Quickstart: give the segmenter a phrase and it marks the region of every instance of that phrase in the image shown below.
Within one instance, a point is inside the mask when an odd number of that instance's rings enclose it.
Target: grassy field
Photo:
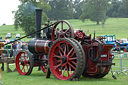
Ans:
[[[34,69],[32,73],[30,74],[32,75],[27,76],[23,76],[18,74],[18,72],[14,72],[6,73],[6,71],[3,71],[2,74],[2,80],[1,80],[3,83],[3,85],[127,85],[128,83],[128,76],[126,76],[126,75],[122,73],[119,75],[115,74],[115,75],[117,78],[116,80],[112,78],[112,76],[111,72],[103,78],[98,79],[90,78],[86,78],[81,76],[79,80],[80,81],[66,81],[58,80],[51,75],[51,78],[47,79],[45,77],[45,73],[44,73],[41,71],[37,71],[38,68],[36,67],[34,67]],[[118,60],[120,59],[116,59],[112,62],[117,63],[121,62]],[[117,70],[119,71],[119,68],[115,67],[113,67],[114,71]],[[14,68],[14,64],[13,66],[12,64],[11,69]],[[119,66],[119,64],[116,65]]]
[[[94,22],[89,21],[89,20],[84,22],[83,24],[80,20],[66,20],[69,21],[74,29],[83,29],[86,34],[92,34],[92,37],[95,30],[96,32],[96,36],[103,35],[111,35],[115,34],[117,38],[117,39],[124,38],[128,38],[128,18],[108,18],[107,20],[104,28],[102,28],[102,25],[96,25],[96,23]],[[4,40],[6,34],[8,33],[12,33],[12,38],[15,38],[16,33],[20,33],[22,37],[23,35],[24,37],[24,31],[23,33],[22,29],[20,29],[17,31],[15,30],[13,25],[9,25],[5,26],[0,26],[0,37],[3,37]],[[24,39],[22,40],[26,40],[28,39]]]
[[[112,77],[111,72],[103,78],[99,79],[89,78],[85,78],[81,76],[79,80],[80,81],[63,81],[55,79],[51,74],[51,79],[46,79],[45,77],[45,73],[41,72],[43,71],[37,71],[37,69],[39,68],[35,67],[31,75],[27,76],[23,76],[18,74],[18,72],[12,72],[8,73],[5,71],[2,72],[2,79],[3,85],[128,85],[128,76],[122,73],[119,75],[115,74],[115,75],[117,78],[117,80],[114,80]],[[67,20],[70,22],[74,29],[82,29],[88,34],[90,34],[90,32],[93,36],[93,32],[96,31],[96,36],[103,35],[111,35],[115,34],[117,37],[118,38],[128,38],[128,18],[111,18],[106,21],[105,28],[101,28],[103,27],[100,25],[96,25],[96,23],[89,21],[85,21],[83,24],[81,21],[77,20]],[[0,37],[3,37],[4,40],[6,33],[12,33],[13,38],[14,38],[16,33],[20,33],[22,37],[23,36],[25,35],[21,28],[17,31],[15,30],[13,25],[8,25],[4,26],[0,26]],[[113,70],[115,71],[115,70],[119,71],[120,62],[119,58],[118,58],[113,61],[114,62],[116,63],[116,66],[113,66]],[[128,65],[127,61],[128,61],[127,59],[124,59],[125,62],[124,65]],[[15,68],[15,65],[11,65],[11,68]],[[22,39],[26,41],[30,40],[28,39]],[[6,69],[6,64],[5,67]]]
[[[104,29],[103,27],[102,29],[102,25],[96,25],[96,23],[95,22],[87,21],[86,20],[83,24],[81,21],[77,20],[69,20],[69,21],[72,25],[74,28],[75,29],[83,29],[85,33],[90,34],[94,35],[93,34],[95,30],[96,32],[96,36],[103,35],[111,35],[115,34],[117,38],[117,39],[122,38],[128,38],[128,18],[111,18],[107,19]]]

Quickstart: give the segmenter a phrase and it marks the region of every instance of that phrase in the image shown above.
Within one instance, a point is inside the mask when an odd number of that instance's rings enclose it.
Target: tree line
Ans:
[[[30,31],[29,29],[33,29],[31,31],[33,31],[35,27],[35,16],[34,9],[37,8],[41,8],[43,10],[42,21],[44,21],[43,23],[49,18],[51,20],[56,20],[73,19],[79,19],[84,22],[87,18],[88,19],[92,21],[96,22],[96,24],[99,24],[101,21],[104,26],[106,20],[108,17],[123,18],[128,18],[128,0],[19,0],[21,3],[22,4],[18,6],[18,10],[12,13],[16,14],[15,15],[15,20],[14,24],[16,29],[20,28],[20,27],[28,34]],[[31,23],[32,25],[27,24],[27,23]]]
[[[45,0],[45,2],[51,6],[51,10],[47,12],[46,13],[49,18],[54,20],[63,19],[79,19],[82,14],[86,11],[85,9],[87,9],[87,5],[91,8],[89,8],[90,10],[89,11],[92,11],[96,9],[96,10],[98,9],[104,11],[102,10],[106,10],[106,16],[109,17],[119,17],[128,18],[128,0]],[[92,6],[93,3],[93,8]],[[95,15],[95,12],[94,13]]]

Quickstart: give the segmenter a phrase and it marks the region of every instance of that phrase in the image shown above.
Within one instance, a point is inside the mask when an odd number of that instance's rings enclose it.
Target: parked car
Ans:
[[[6,38],[11,38],[12,37],[11,33],[7,33],[6,36]]]
[[[125,51],[126,52],[127,51],[128,53],[128,39],[122,39],[118,40],[120,41],[120,49]]]
[[[120,51],[120,44],[118,40],[117,40],[115,35],[103,35],[99,37],[104,37],[105,38],[104,41],[106,44],[113,44],[114,46],[112,50],[115,51]]]
[[[16,34],[16,38],[20,38],[20,34]]]

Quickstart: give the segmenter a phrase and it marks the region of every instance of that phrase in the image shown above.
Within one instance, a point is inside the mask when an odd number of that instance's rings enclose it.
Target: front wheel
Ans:
[[[33,59],[31,53],[27,51],[20,51],[17,55],[15,65],[16,63],[16,68],[19,74],[22,75],[30,75],[32,71],[33,67]]]

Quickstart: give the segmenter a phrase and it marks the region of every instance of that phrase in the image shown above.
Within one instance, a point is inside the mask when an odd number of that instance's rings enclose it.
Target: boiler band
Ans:
[[[37,40],[34,39],[30,40],[30,42],[28,44],[29,51],[32,53],[39,53],[48,54],[51,41],[47,40],[38,40],[40,39]]]

